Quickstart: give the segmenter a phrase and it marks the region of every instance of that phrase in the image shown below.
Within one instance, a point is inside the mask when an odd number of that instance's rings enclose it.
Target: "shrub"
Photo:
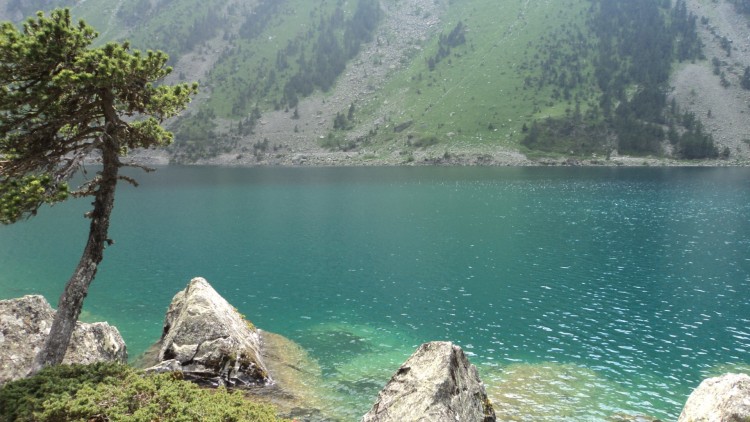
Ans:
[[[41,409],[45,400],[53,401],[76,395],[77,391],[86,385],[95,385],[105,382],[113,382],[117,379],[125,376],[133,370],[123,365],[97,363],[88,366],[80,365],[63,365],[46,368],[32,377],[8,383],[0,389],[0,420],[4,421],[25,420],[33,420],[33,413]]]
[[[431,146],[439,144],[439,139],[433,135],[426,135],[422,136],[411,144],[415,147],[425,149]]]
[[[124,365],[104,363],[90,365],[63,365],[45,369],[33,377],[6,384],[0,391],[0,420],[7,421],[89,421],[93,420],[134,421],[168,420],[175,421],[278,421],[275,410],[272,406],[250,402],[239,392],[231,393],[224,389],[207,390],[180,379],[179,373],[148,375]]]

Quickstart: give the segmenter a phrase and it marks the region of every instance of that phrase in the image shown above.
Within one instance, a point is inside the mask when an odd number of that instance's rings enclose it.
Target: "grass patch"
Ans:
[[[584,13],[589,3],[585,0],[567,0],[542,4],[537,2],[497,2],[493,0],[474,0],[463,2],[451,2],[439,32],[447,36],[461,21],[466,27],[466,43],[456,47],[429,71],[429,59],[436,54],[438,47],[438,35],[419,48],[407,68],[395,75],[377,95],[388,100],[387,110],[378,105],[371,108],[368,113],[386,115],[389,110],[398,110],[399,121],[414,121],[420,132],[448,139],[446,143],[493,145],[517,148],[522,137],[522,126],[538,118],[563,116],[573,103],[563,98],[553,101],[553,89],[545,86],[538,92],[524,87],[526,78],[536,77],[539,70],[526,64],[541,60],[541,38],[564,26],[585,27]],[[570,93],[571,98],[584,93],[582,87]]]
[[[392,73],[385,85],[357,110],[359,121],[382,120],[398,129],[380,132],[371,142],[384,145],[405,140],[400,131],[412,130],[423,135],[414,143],[428,142],[435,137],[447,145],[482,145],[518,149],[523,136],[522,127],[542,118],[563,116],[573,105],[573,99],[578,99],[585,114],[594,84],[583,83],[564,95],[550,86],[529,87],[529,80],[541,78],[541,64],[549,55],[548,41],[561,34],[584,28],[589,0],[562,0],[554,2],[498,2],[494,0],[445,1],[447,10],[440,18],[441,23],[429,39],[420,41],[404,52],[401,60],[402,70]],[[341,5],[345,17],[352,15],[358,2],[312,2],[301,0],[281,0],[252,38],[231,32],[224,35],[229,47],[221,53],[203,86],[211,95],[204,105],[213,110],[216,117],[237,120],[254,110],[287,109],[283,100],[285,84],[299,71],[299,57],[314,58],[314,41],[320,37],[319,22],[331,16],[337,5]],[[226,21],[225,28],[240,27],[251,10],[242,5],[225,6],[210,0],[204,4],[193,0],[179,0],[167,14],[156,7],[148,21],[134,29],[134,45],[165,49],[175,57],[182,52],[165,39],[164,33],[181,34],[176,28],[191,27],[192,14],[203,16],[212,8]],[[88,0],[76,8],[85,16],[91,16],[91,22],[111,33],[119,32],[112,24],[113,8],[94,7],[102,0]],[[458,27],[463,28],[464,42],[450,43],[450,52],[444,52],[446,38]],[[325,139],[324,147],[335,150],[350,149],[349,143]],[[427,19],[431,17],[414,9],[415,14]],[[369,59],[377,63],[382,57],[377,54]],[[279,59],[285,62],[280,71]],[[387,43],[383,38],[375,42]]]

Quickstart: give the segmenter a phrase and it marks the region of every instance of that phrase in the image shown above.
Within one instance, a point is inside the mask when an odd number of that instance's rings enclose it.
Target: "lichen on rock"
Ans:
[[[495,412],[488,398],[475,366],[470,363],[461,348],[449,342],[432,342],[421,345],[398,370],[379,394],[376,402],[368,413],[363,416],[362,422],[411,421],[496,421]]]
[[[244,319],[242,315],[211,287],[205,279],[199,277],[191,280],[187,287],[175,295],[166,314],[163,331],[158,348],[157,362],[174,361],[179,363],[180,370],[184,373],[186,379],[190,379],[204,385],[215,386],[223,385],[237,387],[244,387],[271,384],[272,380],[263,362],[261,352],[261,340],[258,330]],[[172,362],[167,366],[174,368],[176,364]],[[158,368],[164,368],[164,364],[158,364]]]
[[[750,376],[746,374],[734,374],[730,373],[721,376],[705,379],[692,393],[689,397],[677,422],[709,422],[713,421],[744,422],[750,421]]]
[[[25,377],[29,372],[35,355],[40,351],[49,333],[56,312],[42,295],[28,295],[21,298],[0,301],[0,385],[13,380]],[[125,343],[117,328],[105,322],[85,323],[78,321],[76,325],[62,364],[89,364],[102,361],[127,362],[127,352]]]

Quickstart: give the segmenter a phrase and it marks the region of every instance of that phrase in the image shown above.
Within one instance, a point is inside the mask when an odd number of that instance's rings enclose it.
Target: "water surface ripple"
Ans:
[[[86,303],[85,318],[117,324],[135,356],[159,336],[164,313],[172,296],[194,276],[205,276],[221,294],[260,327],[282,334],[304,346],[321,367],[321,389],[329,398],[324,417],[354,420],[365,412],[392,373],[422,341],[451,340],[461,345],[478,367],[502,420],[602,420],[619,413],[644,414],[675,420],[687,396],[703,377],[731,370],[748,370],[750,355],[750,169],[659,169],[439,168],[245,169],[168,167],[149,175],[137,175],[143,186],[121,188],[111,226],[116,244],[109,249]],[[0,229],[0,298],[40,292],[54,303],[76,261],[86,235],[85,200],[46,209],[30,221]]]

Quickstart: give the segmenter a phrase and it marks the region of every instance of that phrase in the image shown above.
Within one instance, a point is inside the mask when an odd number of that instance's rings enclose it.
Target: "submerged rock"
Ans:
[[[162,337],[159,343],[157,356],[158,368],[151,368],[157,371],[169,368],[179,368],[187,378],[201,384],[212,386],[225,385],[239,387],[270,384],[272,381],[261,357],[261,340],[257,329],[242,316],[202,278],[194,278],[183,291],[178,292],[174,297],[166,314]]]
[[[750,377],[746,374],[731,374],[705,379],[689,397],[677,422],[708,422],[712,421],[741,422],[750,421]]]
[[[495,415],[475,366],[470,364],[461,348],[449,342],[431,342],[421,345],[416,351],[399,369],[379,394],[376,402],[368,413],[363,416],[362,422],[411,421],[496,421]]]
[[[0,300],[0,385],[13,380],[25,377],[30,370],[33,359],[43,346],[52,324],[56,312],[41,295],[29,295],[18,299]],[[126,346],[117,328],[105,322],[87,323],[77,322],[62,364],[88,364],[103,361],[127,362]]]
[[[327,413],[330,402],[330,396],[325,386],[320,366],[302,347],[293,341],[283,336],[259,329],[263,343],[262,357],[274,381],[274,385],[248,389],[247,393],[255,398],[273,405],[277,408],[280,416],[294,420],[315,421],[328,421],[341,419]]]

